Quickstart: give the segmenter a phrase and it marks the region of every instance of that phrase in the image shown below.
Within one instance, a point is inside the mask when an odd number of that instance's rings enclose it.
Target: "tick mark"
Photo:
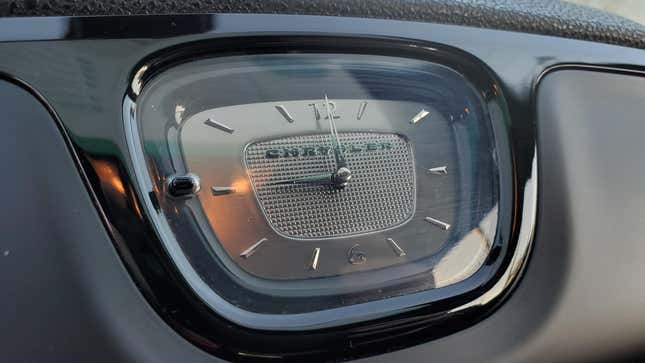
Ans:
[[[211,187],[212,194],[215,196],[230,194],[234,193],[235,192],[235,188],[231,187],[222,187],[215,186]]]
[[[418,122],[429,114],[429,112],[424,109],[422,109],[419,113],[414,116],[410,121],[411,124],[415,124],[418,123]]]
[[[280,113],[288,122],[293,123],[295,120],[290,114],[284,105],[276,105],[275,107]]]
[[[440,175],[443,176],[448,174],[447,167],[448,166],[439,166],[441,167],[437,167],[428,169],[429,173],[436,175]]]
[[[357,120],[361,120],[362,117],[365,111],[367,106],[367,102],[365,101],[363,101],[359,106],[358,112],[357,115]]]
[[[423,218],[428,222],[439,227],[444,230],[450,230],[451,226],[450,224],[444,222],[434,218],[428,217]]]
[[[320,248],[316,247],[318,248],[315,248],[312,254],[310,266],[311,271],[312,270],[316,270],[318,265],[319,258],[320,252]]]
[[[241,257],[246,259],[253,255],[258,248],[263,242],[267,241],[267,238],[262,238],[254,244],[241,253],[240,256]]]
[[[391,238],[386,238],[386,240],[389,244],[393,251],[397,256],[398,257],[406,256],[406,252]]]
[[[227,133],[232,134],[235,130],[226,125],[213,120],[209,118],[204,123],[209,126],[216,128]]]

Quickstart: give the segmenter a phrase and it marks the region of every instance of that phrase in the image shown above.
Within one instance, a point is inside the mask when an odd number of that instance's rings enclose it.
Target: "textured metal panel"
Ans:
[[[316,185],[270,185],[275,182],[336,171],[334,159],[331,153],[329,135],[325,134],[297,136],[253,143],[246,148],[245,159],[247,170],[258,200],[267,219],[276,231],[288,237],[305,239],[339,237],[388,229],[408,221],[414,215],[416,192],[413,153],[408,140],[399,135],[363,132],[339,134],[347,163],[352,172],[352,179],[346,188],[338,190],[328,186]]]

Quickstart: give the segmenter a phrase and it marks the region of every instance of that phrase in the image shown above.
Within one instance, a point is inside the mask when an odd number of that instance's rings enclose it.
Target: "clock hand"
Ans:
[[[295,185],[299,184],[322,185],[331,185],[342,188],[342,187],[346,186],[351,178],[351,172],[345,167],[341,167],[334,173],[317,174],[309,176],[277,181],[267,183],[267,185]]]
[[[335,184],[334,177],[334,173],[326,173],[324,174],[319,174],[302,177],[295,178],[291,179],[276,181],[267,183],[267,185],[291,185],[300,184],[323,185],[331,185]]]
[[[276,181],[267,183],[267,185],[294,185],[299,184],[322,185],[332,185],[339,189],[344,188],[348,183],[351,178],[351,171],[346,167],[346,163],[342,152],[336,127],[333,114],[329,105],[329,101],[327,96],[325,93],[325,104],[327,112],[327,115],[330,121],[330,126],[332,142],[332,147],[334,154],[337,169],[331,173],[319,174],[285,180]]]
[[[346,167],[346,163],[341,149],[341,145],[339,139],[335,123],[333,114],[329,105],[329,101],[327,96],[325,93],[325,105],[327,113],[327,117],[329,118],[331,132],[332,142],[332,146],[336,163],[337,168],[341,168]]]

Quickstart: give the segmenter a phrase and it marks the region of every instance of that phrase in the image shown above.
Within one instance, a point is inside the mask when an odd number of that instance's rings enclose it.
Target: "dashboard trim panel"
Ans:
[[[123,61],[107,72],[117,80],[110,87],[103,85],[101,91],[120,92],[129,89],[127,97],[136,98],[137,90],[153,73],[173,64],[167,61],[169,49],[177,62],[184,57],[185,44],[199,46],[209,42],[258,37],[282,40],[295,35],[368,38],[399,42],[405,39],[427,44],[431,41],[468,52],[484,62],[499,81],[500,90],[507,96],[509,117],[514,121],[509,127],[517,177],[515,191],[519,203],[515,211],[518,223],[513,226],[513,240],[523,242],[513,247],[526,252],[507,257],[504,271],[496,276],[497,283],[488,286],[482,281],[476,295],[461,299],[455,305],[431,304],[404,311],[395,316],[378,316],[368,324],[352,322],[339,328],[320,326],[311,331],[298,333],[289,330],[268,332],[260,330],[261,326],[245,327],[211,313],[211,309],[189,289],[158,289],[162,285],[185,286],[184,278],[169,261],[168,252],[159,245],[149,219],[141,213],[140,196],[132,181],[132,162],[122,153],[128,148],[123,140],[96,126],[86,128],[60,100],[58,90],[11,56],[0,61],[4,77],[30,90],[52,113],[66,141],[94,203],[125,265],[149,303],[168,324],[193,344],[217,356],[228,359],[271,358],[334,360],[367,356],[419,344],[471,326],[493,312],[511,293],[528,261],[537,206],[535,123],[527,103],[541,77],[551,70],[566,67],[595,68],[627,73],[642,72],[643,66],[628,66],[639,62],[640,50],[561,39],[550,44],[550,37],[481,30],[484,34],[479,39],[467,39],[470,29],[451,26],[367,19],[338,19],[338,29],[324,32],[320,17],[307,17],[236,15],[185,15],[160,18],[139,16],[121,18],[125,23],[144,25],[149,21],[163,22],[181,19],[180,23],[201,22],[199,27],[187,26],[172,33],[165,26],[158,34],[142,33],[136,41],[143,49],[128,58],[127,50],[123,51]],[[0,52],[26,50],[36,45],[70,54],[77,49],[85,49],[108,64],[110,59],[84,43],[82,39],[95,39],[98,44],[114,43],[130,36],[122,33],[108,33],[103,36],[83,32],[81,24],[101,20],[80,18],[16,19],[15,24],[38,27],[39,22],[75,23],[78,31],[74,34],[62,32],[58,35],[22,32],[20,37],[4,36]],[[518,66],[523,75],[501,72],[507,52],[486,50],[486,43],[517,44],[516,53],[524,52]],[[102,167],[112,170],[124,192],[116,195],[100,172]],[[129,115],[129,108],[108,111],[102,119],[121,125],[122,114]],[[135,226],[125,229],[123,221],[114,216],[126,215],[129,222],[136,220]],[[544,50],[531,52],[528,48],[542,43]],[[152,58],[161,61],[139,72]],[[118,104],[114,99],[104,99],[101,106]],[[402,25],[396,31],[386,29],[385,24]],[[246,33],[239,29],[250,23],[254,24]],[[581,55],[573,59],[565,55],[570,51]],[[105,148],[99,151],[95,146],[106,140]],[[45,66],[47,61],[34,59],[36,63]],[[154,207],[155,199],[143,197]],[[93,116],[89,110],[82,110],[84,116]],[[218,21],[205,25],[206,19]],[[129,90],[132,80],[139,81]],[[310,19],[310,31],[304,31]],[[150,59],[140,54],[153,54]],[[498,37],[491,41],[491,33]]]

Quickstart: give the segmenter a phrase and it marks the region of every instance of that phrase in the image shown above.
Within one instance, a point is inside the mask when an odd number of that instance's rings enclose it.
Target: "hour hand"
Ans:
[[[334,173],[319,174],[308,176],[272,182],[267,183],[267,185],[295,185],[299,184],[318,185],[331,185],[337,188],[344,188],[348,183],[351,178],[351,171],[345,167],[341,167]]]
[[[330,173],[323,174],[319,174],[296,178],[284,180],[275,181],[267,183],[267,185],[294,185],[298,184],[321,185],[331,185],[335,184],[334,174]]]

